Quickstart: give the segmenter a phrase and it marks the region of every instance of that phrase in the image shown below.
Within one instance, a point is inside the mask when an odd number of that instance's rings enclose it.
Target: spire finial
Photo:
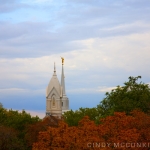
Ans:
[[[64,63],[64,59],[65,58],[61,57],[62,61],[62,66]]]
[[[55,61],[54,63],[54,72],[53,76],[56,76],[56,72]]]
[[[54,72],[56,72],[55,61],[54,63]]]

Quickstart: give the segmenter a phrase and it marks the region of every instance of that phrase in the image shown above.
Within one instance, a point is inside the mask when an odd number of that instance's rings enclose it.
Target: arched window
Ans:
[[[53,106],[55,106],[55,100],[54,96],[52,100]]]

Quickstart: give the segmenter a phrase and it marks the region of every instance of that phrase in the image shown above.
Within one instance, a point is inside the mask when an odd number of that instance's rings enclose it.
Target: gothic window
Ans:
[[[55,98],[53,96],[53,106],[55,106]]]
[[[52,100],[52,105],[55,106],[55,97],[53,95]]]

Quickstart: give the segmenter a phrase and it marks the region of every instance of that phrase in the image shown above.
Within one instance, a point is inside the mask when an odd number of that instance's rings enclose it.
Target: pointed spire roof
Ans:
[[[58,79],[56,74],[56,70],[55,63],[54,64],[54,72],[52,77],[48,85],[46,92],[46,98],[54,87],[55,88],[58,94],[61,95],[61,86]]]

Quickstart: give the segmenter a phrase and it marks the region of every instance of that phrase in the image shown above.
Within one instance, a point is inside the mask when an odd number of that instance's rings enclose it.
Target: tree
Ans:
[[[109,92],[106,92],[106,96],[100,103],[97,107],[98,111],[103,117],[111,115],[115,112],[121,112],[125,111],[128,114],[133,110],[137,108],[142,110],[144,112],[148,113],[150,109],[150,89],[148,85],[148,84],[141,83],[143,82],[138,83],[138,79],[142,77],[140,76],[136,77],[129,77],[129,81],[124,83],[124,86],[117,86],[117,88],[112,90],[109,94]]]
[[[150,140],[150,116],[139,110],[133,110],[130,114],[132,115],[126,115],[126,113],[124,112],[115,112],[113,116],[108,116],[105,118],[101,119],[101,123],[99,126],[99,130],[101,134],[102,137],[104,138],[105,142],[112,143],[111,146],[112,149],[116,148],[116,146],[120,148],[118,149],[126,149],[133,148],[137,150],[143,149],[147,150],[149,149],[149,145],[148,144]],[[140,143],[146,143],[146,148],[142,148],[145,147]],[[122,143],[124,143],[123,145],[122,147]]]
[[[21,134],[23,134],[26,127],[26,125],[35,123],[39,121],[40,120],[39,117],[35,116],[37,117],[33,117],[29,114],[24,111],[26,110],[22,110],[22,112],[15,111],[11,109],[9,110],[7,110],[3,108],[1,110],[0,108],[0,113],[1,121],[2,121],[1,123],[5,126],[11,127],[21,132]]]
[[[18,132],[12,128],[3,126],[0,126],[0,149],[3,150],[17,150],[15,149],[20,150],[25,150],[25,148],[23,144],[19,138],[18,137]]]
[[[32,144],[36,142],[37,142],[39,132],[44,131],[46,131],[49,126],[53,127],[57,127],[58,126],[58,122],[59,120],[53,116],[47,116],[42,120],[41,121],[34,123],[36,124],[29,124],[26,129],[25,139],[26,141],[26,147],[27,145],[28,149],[31,149],[32,148]]]
[[[98,132],[97,127],[94,122],[89,119],[89,117],[85,116],[79,123],[78,128],[77,126],[73,126],[69,127],[65,122],[61,121],[60,120],[58,128],[50,127],[46,130],[48,131],[40,132],[39,133],[38,140],[37,142],[33,144],[33,146],[32,150],[49,150],[47,149],[56,150],[82,150],[93,149],[95,148],[88,147],[88,143],[93,142],[91,141],[99,142],[97,141],[102,142],[103,139],[98,135]],[[104,150],[103,148],[102,150]]]
[[[79,122],[78,126],[68,126],[65,122],[61,121],[60,120],[59,124],[57,128],[52,127],[48,127],[46,131],[42,132],[39,132],[38,139],[38,141],[33,144],[32,150],[87,150],[96,150],[100,149],[105,150],[118,149],[120,150],[133,148],[135,145],[134,149],[138,150],[143,149],[148,150],[149,148],[150,134],[150,116],[144,113],[139,110],[135,110],[130,113],[132,114],[127,116],[125,112],[115,112],[113,116],[107,116],[107,117],[100,120],[102,122],[96,126],[95,122],[90,120],[88,116],[86,116],[81,120]],[[141,146],[143,147],[138,147],[142,142],[146,143],[147,147]]]
[[[0,108],[3,108],[3,106],[1,102],[0,103]]]
[[[5,135],[10,134],[10,137],[13,129],[13,131],[17,132],[18,133],[13,136],[20,140],[19,141],[15,139],[15,140],[13,139],[14,146],[16,144],[18,145],[19,143],[21,148],[23,144],[24,150],[27,146],[26,147],[25,135],[27,131],[26,130],[28,129],[26,129],[29,124],[30,124],[30,125],[40,121],[39,117],[35,116],[37,117],[32,117],[31,115],[27,113],[23,110],[22,111],[22,112],[15,111],[11,109],[12,110],[8,110],[4,108],[0,108],[0,127],[5,127],[4,134]],[[8,129],[8,133],[7,131],[6,129]],[[7,143],[6,141],[5,144]],[[10,129],[12,129],[11,131]],[[12,140],[11,138],[10,140]],[[2,128],[1,129],[2,131]]]
[[[79,108],[79,110],[74,111],[72,110],[65,112],[63,116],[65,122],[70,126],[77,126],[80,120],[85,116],[89,116],[89,118],[97,123],[99,122],[99,114],[97,110],[97,108],[81,108],[83,107]]]

